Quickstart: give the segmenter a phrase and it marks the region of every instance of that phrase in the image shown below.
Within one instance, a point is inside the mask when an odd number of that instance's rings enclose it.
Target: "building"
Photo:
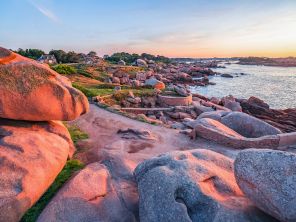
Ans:
[[[46,55],[42,55],[37,61],[41,63],[52,64],[57,64],[57,61],[54,55],[44,54]]]

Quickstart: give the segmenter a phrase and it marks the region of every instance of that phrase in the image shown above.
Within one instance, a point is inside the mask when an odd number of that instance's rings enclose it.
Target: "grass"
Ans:
[[[29,209],[23,217],[22,216],[21,222],[35,222],[43,210],[56,193],[71,176],[77,171],[83,168],[84,164],[77,160],[68,160],[62,171],[59,174],[53,183],[49,188],[33,207]]]
[[[66,164],[62,170],[58,175],[55,180],[49,188],[32,208],[29,209],[23,217],[22,216],[21,222],[35,222],[43,210],[58,191],[70,178],[74,173],[84,168],[84,164],[78,160],[73,159],[67,161]],[[66,128],[67,127],[70,134],[71,138],[75,145],[78,141],[89,138],[88,134],[79,129],[77,126],[73,125],[69,125],[65,123]]]
[[[59,64],[59,65],[52,66],[52,69],[59,73],[60,74],[67,74],[65,75],[77,73],[77,69],[71,66],[63,64]]]
[[[79,140],[81,140],[88,139],[89,137],[87,133],[83,132],[80,128],[75,125],[71,125],[71,126],[66,124],[67,127],[70,134],[71,138],[75,145]]]
[[[73,83],[72,86],[76,88],[86,95],[87,97],[91,97],[107,95],[112,94],[114,91],[114,89],[108,88],[98,88],[94,86],[95,87],[90,87],[82,86],[82,85],[77,83]]]
[[[107,72],[103,71],[104,72],[99,72],[99,76],[98,76],[94,79],[100,80],[98,81],[104,82],[106,78],[110,77],[109,76]]]

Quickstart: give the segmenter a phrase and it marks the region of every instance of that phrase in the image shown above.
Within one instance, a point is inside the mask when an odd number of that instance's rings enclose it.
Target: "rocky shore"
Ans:
[[[188,85],[210,85],[208,75],[218,75],[209,68],[216,64],[165,64],[138,58],[134,66],[127,66],[123,60],[118,65],[103,63],[97,65],[85,66],[83,71],[78,64],[80,74],[68,75],[69,79],[57,73],[50,68],[0,47],[0,221],[12,222],[24,220],[23,216],[43,195],[61,172],[68,159],[75,157],[86,166],[71,177],[52,198],[48,200],[37,220],[41,222],[60,221],[80,222],[107,221],[147,221],[151,222],[194,221],[296,221],[296,182],[295,175],[296,153],[295,110],[273,110],[263,101],[254,97],[244,100],[229,96],[222,98],[208,98],[190,92]],[[75,148],[68,131],[61,121],[70,121],[66,124],[77,127],[89,135],[87,139],[76,141]]]

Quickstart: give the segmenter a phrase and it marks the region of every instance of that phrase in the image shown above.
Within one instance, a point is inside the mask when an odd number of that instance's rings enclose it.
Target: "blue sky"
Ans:
[[[140,53],[145,52],[176,57],[186,56],[191,57],[264,55],[269,56],[296,56],[296,0],[210,0],[129,0],[125,1],[120,0],[17,0],[0,0],[0,45],[11,49],[24,48],[40,48],[46,51],[54,49],[74,50],[84,52],[94,50],[101,55],[119,51],[124,51]]]

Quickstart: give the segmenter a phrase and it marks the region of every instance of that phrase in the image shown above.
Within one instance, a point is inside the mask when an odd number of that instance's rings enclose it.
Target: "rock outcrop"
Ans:
[[[233,164],[232,160],[220,154],[206,150],[194,150],[190,151],[168,153],[141,163],[136,169],[134,173],[138,184],[139,198],[139,211],[140,221],[146,222],[169,221],[187,222],[192,221],[253,221],[273,221],[273,219],[262,212],[253,205],[244,195],[236,184],[233,171]]]
[[[48,188],[54,180],[65,164],[69,155],[73,154],[74,148],[69,134],[66,128],[60,122],[29,122],[0,119],[0,196],[0,221],[10,222],[19,221],[24,213],[37,201]]]
[[[221,122],[222,123],[235,131],[241,135],[242,135],[248,138],[257,138],[263,136],[281,134],[279,133],[283,133],[278,129],[263,121],[241,112],[231,112],[226,115],[222,117]]]
[[[83,221],[85,222],[102,221],[115,222],[119,221],[126,222],[133,222],[138,221],[137,216],[138,196],[135,182],[133,178],[132,169],[130,169],[129,161],[113,156],[109,156],[106,160],[101,163],[93,163],[89,165],[82,170],[62,188],[47,206],[38,219],[39,222],[65,222],[63,221],[79,222]]]
[[[280,130],[270,125],[265,122],[241,112],[233,112],[218,111],[212,112],[204,113],[199,116],[197,120],[191,122],[190,125],[194,129],[192,133],[193,139],[195,136],[199,136],[209,140],[211,140],[224,145],[229,146],[240,149],[248,148],[252,147],[261,148],[271,148],[275,149],[282,146],[287,146],[295,143],[296,139],[296,133],[286,134],[282,134]]]
[[[281,221],[285,221],[289,222],[296,221],[296,155],[291,153],[279,151],[267,150],[261,150],[249,149],[239,153],[235,161],[235,175],[237,183],[243,192],[255,203],[257,207]]]
[[[148,79],[145,81],[145,85],[150,86],[151,86],[156,89],[162,90],[165,89],[165,84],[162,82],[154,78],[149,78],[151,79]]]
[[[72,120],[84,113],[88,111],[88,102],[86,97],[79,91],[72,87],[69,81],[49,68],[34,61],[23,57],[17,54],[0,47],[0,117],[4,118],[20,120],[38,121],[57,120]]]
[[[68,158],[71,158],[75,150],[74,146],[68,131],[62,123],[55,120],[73,120],[88,111],[88,100],[81,92],[73,88],[68,79],[53,71],[48,67],[0,47],[0,221],[11,222],[19,221],[28,209],[34,205],[53,182],[64,166]]]
[[[243,110],[243,112],[247,113],[265,121],[266,122],[276,127],[282,131],[283,132],[296,132],[296,109],[277,110],[269,108],[268,104],[267,104],[263,101],[255,97],[251,97],[247,100],[241,100],[240,103]]]
[[[193,140],[197,136],[216,142],[223,145],[232,147],[237,149],[241,149],[253,147],[260,148],[270,148],[277,149],[280,145],[280,135],[274,135],[264,136],[257,138],[248,138],[241,135],[227,126],[216,120],[208,118],[202,118],[194,122],[195,127],[192,133]]]

